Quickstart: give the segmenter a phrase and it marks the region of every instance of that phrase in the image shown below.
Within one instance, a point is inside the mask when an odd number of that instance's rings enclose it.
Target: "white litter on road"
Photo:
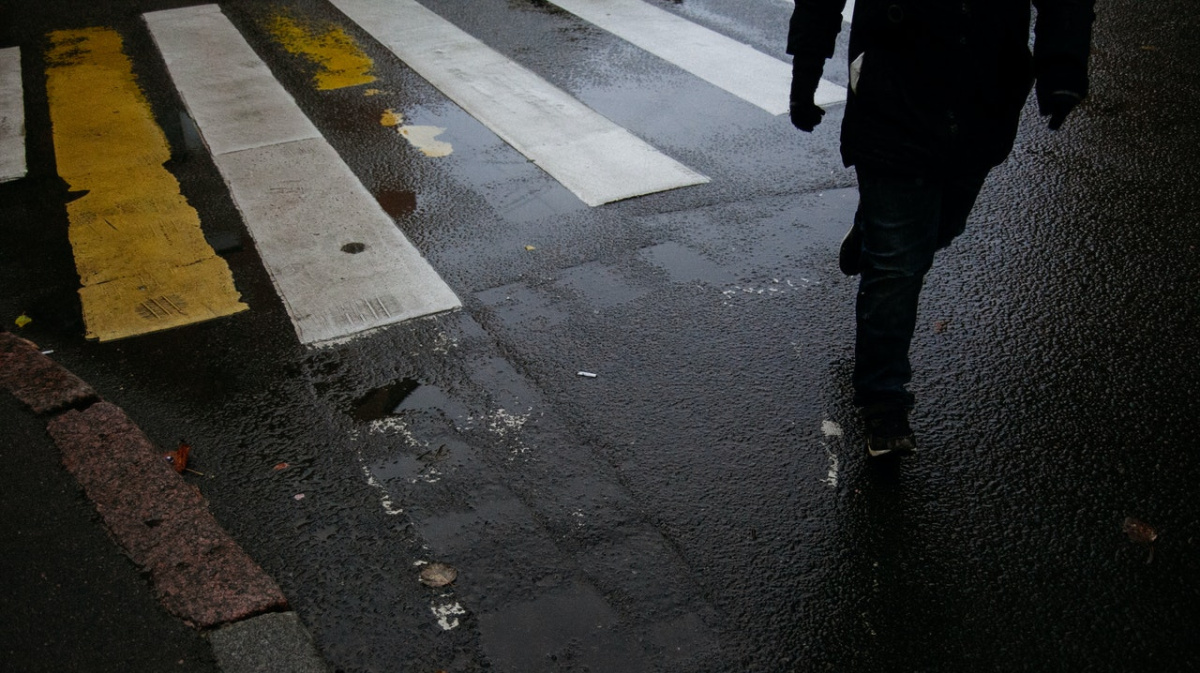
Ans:
[[[444,630],[451,630],[458,627],[460,623],[458,617],[467,615],[467,611],[457,602],[452,602],[448,603],[435,603],[431,605],[431,610],[435,617],[439,626]]]
[[[22,81],[21,76],[20,52],[18,47],[0,49],[0,183],[18,179],[26,175],[27,171],[25,151],[25,124]]]
[[[462,307],[460,301],[326,141],[215,4],[148,13],[143,16],[185,104],[226,183],[303,344],[322,346],[406,320]]]
[[[490,48],[413,0],[330,0],[334,5],[434,86],[590,206],[706,182],[710,179],[670,158],[527,69]]]
[[[554,4],[597,26],[774,115],[788,112],[792,65],[740,42],[640,0],[549,0]],[[846,101],[846,89],[822,79],[815,95],[816,105],[827,105]]]

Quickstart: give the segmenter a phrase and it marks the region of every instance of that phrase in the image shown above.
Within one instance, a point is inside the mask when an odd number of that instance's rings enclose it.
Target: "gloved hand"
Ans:
[[[820,123],[825,111],[821,108],[813,103],[810,96],[808,101],[791,99],[789,109],[790,120],[795,127],[806,132],[812,132],[816,126]]]
[[[1078,105],[1082,98],[1079,94],[1071,91],[1056,91],[1044,94],[1039,89],[1038,96],[1039,113],[1043,116],[1050,116],[1048,128],[1053,131],[1057,131],[1062,125],[1068,114]]]
[[[792,124],[797,128],[806,132],[812,132],[816,126],[820,123],[825,111],[814,104],[814,95],[821,76],[821,62],[815,67],[805,65],[797,59],[793,65],[793,75],[791,85],[789,105],[789,114]]]

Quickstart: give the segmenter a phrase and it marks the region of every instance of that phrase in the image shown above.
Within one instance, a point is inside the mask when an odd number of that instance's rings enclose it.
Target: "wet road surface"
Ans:
[[[438,1],[424,5],[712,181],[591,208],[445,97],[325,2],[283,4],[297,15],[341,25],[372,60],[379,94],[313,88],[311,66],[270,36],[272,6],[230,1],[220,7],[370,192],[463,302],[464,309],[404,323],[339,345],[303,348],[219,173],[179,116],[182,106],[139,14],[184,3],[129,3],[115,9],[15,11],[2,45],[23,47],[30,176],[2,185],[1,317],[32,316],[24,333],[126,410],[164,447],[185,437],[194,448],[192,476],[223,525],[279,583],[333,668],[346,671],[1192,670],[1200,660],[1189,635],[1198,591],[1195,436],[1197,365],[1197,70],[1196,21],[1181,4],[1102,3],[1094,43],[1092,97],[1059,133],[1049,133],[1029,108],[1011,160],[992,174],[963,237],[940,258],[928,280],[913,350],[920,455],[896,464],[868,464],[849,397],[854,281],[840,275],[833,255],[857,203],[853,177],[837,160],[837,107],[813,136],[545,3]],[[175,152],[168,166],[219,248],[250,311],[181,328],[102,344],[84,340],[62,181],[57,176],[42,73],[46,31],[111,26],[124,37],[141,85]],[[652,3],[781,59],[788,1]],[[440,127],[452,154],[430,158],[379,119],[388,108],[415,125]],[[428,562],[450,563],[459,573],[450,587],[425,587],[418,574]],[[825,76],[843,85],[844,36]],[[1155,528],[1155,541],[1125,524],[1130,517]]]

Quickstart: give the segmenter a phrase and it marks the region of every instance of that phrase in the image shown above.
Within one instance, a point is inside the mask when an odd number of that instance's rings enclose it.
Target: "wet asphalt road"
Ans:
[[[232,535],[278,581],[333,668],[344,671],[807,671],[811,670],[1188,671],[1200,665],[1194,637],[1200,581],[1197,513],[1198,272],[1199,20],[1185,2],[1101,2],[1094,44],[1092,97],[1059,134],[1048,132],[1029,108],[1013,156],[989,180],[965,235],[940,258],[928,281],[913,349],[920,456],[883,466],[867,463],[850,398],[853,281],[840,276],[833,257],[856,203],[853,174],[837,160],[837,108],[812,137],[542,2],[431,0],[425,5],[711,179],[712,183],[589,209],[322,2],[298,0],[285,5],[347,26],[374,60],[386,101],[416,123],[446,127],[455,154],[432,162],[377,122],[379,102],[352,92],[314,92],[303,62],[287,55],[260,27],[269,6],[244,1],[220,5],[310,117],[465,303],[462,311],[407,323],[337,347],[302,349],[218,175],[203,151],[188,150],[178,126],[180,103],[137,15],[185,2],[123,2],[104,8],[8,2],[2,45],[23,47],[31,176],[0,187],[0,316],[32,315],[25,333],[126,411],[164,447],[184,437],[194,446],[192,479]],[[39,54],[47,29],[112,25],[125,37],[143,85],[178,151],[170,165],[212,238],[240,237],[244,245],[224,253],[250,311],[218,321],[103,345],[83,340],[61,181],[56,178]],[[780,58],[791,4],[782,0],[653,2]],[[417,582],[421,561],[457,567],[453,587],[434,590]],[[1129,516],[1156,528],[1158,540],[1140,545],[1122,530]],[[845,35],[826,76],[842,84]]]

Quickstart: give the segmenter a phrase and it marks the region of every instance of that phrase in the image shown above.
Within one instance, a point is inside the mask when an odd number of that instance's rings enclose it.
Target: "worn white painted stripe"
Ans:
[[[846,0],[846,2],[842,12],[843,21],[849,24],[852,20],[855,3],[855,0]],[[794,0],[788,0],[793,4],[794,4]]]
[[[791,78],[791,65],[761,52],[745,44],[639,0],[549,0],[554,4],[607,31],[775,115],[787,113]],[[845,101],[845,90],[823,79],[815,97],[818,106]]]
[[[234,27],[215,5],[147,13],[144,17],[182,97],[231,192],[264,263],[286,307],[302,344],[321,344],[408,319],[461,307],[457,297],[413,246],[279,84]]]
[[[202,129],[205,142],[214,155],[302,139],[320,138],[320,133],[299,108],[291,97],[214,4],[144,14],[177,86],[185,96],[185,102],[197,126]]]
[[[708,178],[670,158],[523,67],[506,58],[413,0],[330,0],[334,5],[443,93],[591,206],[655,192],[708,182]]]
[[[0,183],[22,178],[27,173],[25,150],[25,123],[19,47],[0,49]]]

